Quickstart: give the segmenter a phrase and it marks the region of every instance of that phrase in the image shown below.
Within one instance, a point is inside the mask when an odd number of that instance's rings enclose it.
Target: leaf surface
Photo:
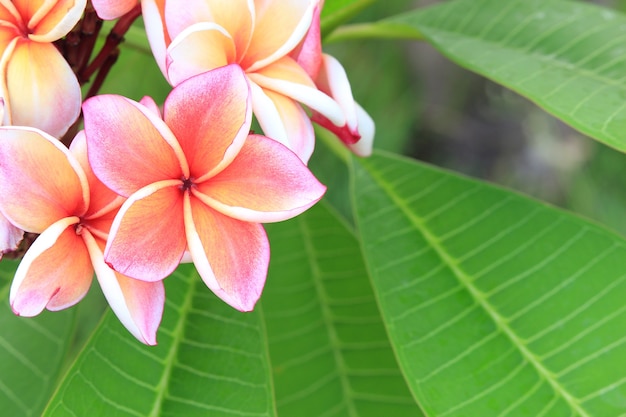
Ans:
[[[357,223],[373,284],[394,349],[411,388],[428,416],[619,416],[626,410],[626,245],[625,239],[589,222],[520,195],[409,160],[379,153],[368,159],[353,159],[353,193]]]

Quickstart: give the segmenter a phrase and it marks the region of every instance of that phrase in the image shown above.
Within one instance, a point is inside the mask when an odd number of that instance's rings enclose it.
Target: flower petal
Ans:
[[[182,181],[166,180],[146,186],[130,196],[120,209],[111,228],[105,252],[105,260],[108,265],[118,272],[133,278],[148,281],[162,280],[175,270],[186,248],[186,243],[183,219],[183,200],[180,188]]]
[[[367,112],[357,103],[355,101],[355,105],[357,109],[357,119],[358,127],[361,138],[356,143],[347,145],[352,152],[358,156],[365,157],[370,156],[372,153],[374,134],[375,136],[375,126],[374,122]]]
[[[241,311],[251,311],[261,294],[266,279],[269,260],[269,243],[263,227],[259,224],[238,221],[213,210],[197,199],[185,194],[185,226],[189,250],[200,275],[208,287],[219,297],[233,307]]]
[[[269,90],[265,90],[253,83],[250,82],[253,111],[265,135],[283,144],[296,153],[303,162],[307,163],[314,150],[315,134],[308,115],[298,103],[287,97]]]
[[[10,122],[14,125],[36,127],[56,137],[62,136],[78,117],[82,100],[79,84],[72,70],[54,45],[50,43],[41,43],[18,39],[6,63],[6,82],[2,87],[2,95],[7,103],[7,109],[10,113]]]
[[[0,197],[0,207],[5,216],[15,225],[29,232],[40,233],[53,223],[62,218],[75,215],[80,216],[84,214],[89,204],[89,188],[87,179],[78,162],[60,142],[39,130],[23,127],[0,127]]]
[[[255,0],[256,15],[254,32],[247,52],[241,63],[242,67],[251,72],[264,67],[288,54],[299,44],[306,34],[311,24],[313,17],[313,12],[318,2],[317,0]]]
[[[164,11],[165,9],[165,0],[141,0],[142,11],[142,15],[149,43],[156,61],[164,76],[167,78],[166,59],[166,53],[167,47],[171,42],[171,38],[166,28]]]
[[[0,213],[0,260],[3,254],[9,251],[16,250],[23,237],[24,231],[18,228],[8,221],[6,217]]]
[[[237,154],[247,136],[251,125],[252,113],[248,84],[245,75],[238,65],[229,65],[194,77],[178,85],[167,98],[164,104],[164,119],[179,142],[188,161],[191,177],[198,181],[215,174],[228,165]]]
[[[130,278],[114,271],[104,262],[103,253],[105,244],[103,240],[95,238],[86,230],[83,235],[98,281],[109,304],[116,315],[122,323],[137,339],[146,344],[151,345],[156,345],[156,333],[162,317],[165,298],[164,287],[162,281],[154,282],[146,282]]]
[[[90,197],[90,202],[89,207],[84,215],[86,219],[100,216],[108,212],[119,208],[123,202],[124,198],[115,193],[103,184],[95,175],[92,170],[88,160],[86,137],[84,131],[80,131],[73,140],[70,147],[70,151],[81,166],[86,176],[89,185]]]
[[[158,118],[162,119],[162,115],[161,111],[159,107],[152,97],[148,96],[145,96],[138,102],[149,110],[153,112],[153,114],[157,116]]]
[[[154,182],[166,179],[180,178],[188,173],[187,163],[176,139],[164,122],[149,109],[138,103],[120,96],[112,95],[101,95],[86,100],[83,107],[89,159],[94,173],[106,185],[117,193],[126,197],[143,187]]]
[[[65,36],[78,22],[82,16],[86,6],[86,0],[57,0],[53,1],[44,1],[32,15],[28,23],[29,33],[29,38],[34,41],[39,42],[53,42]],[[18,0],[13,3],[27,3],[31,6],[36,2],[25,0]]]
[[[167,24],[167,29],[172,39],[178,37],[184,30],[197,23],[214,23],[225,29],[233,41],[239,57],[246,53],[251,37],[254,24],[255,5],[253,0],[187,0],[184,8],[175,2],[166,2],[164,14]]]
[[[291,57],[285,57],[265,68],[254,73],[247,73],[250,80],[266,90],[271,90],[291,98],[322,114],[338,126],[342,126],[346,123],[346,119],[342,109],[335,100],[317,88],[306,72]]]
[[[33,316],[38,314],[45,308],[55,311],[70,307],[82,299],[89,289],[92,280],[93,270],[87,250],[81,237],[77,235],[74,226],[80,220],[76,217],[69,217],[60,220],[52,225],[40,235],[26,253],[17,270],[10,291],[10,303],[15,314],[22,316]]]
[[[208,205],[226,215],[243,221],[260,222],[272,222],[285,220],[303,212],[317,202],[324,194],[326,187],[319,182],[295,154],[278,142],[260,135],[250,135],[238,156],[226,169],[208,181],[198,184],[196,190],[192,189],[193,194]]]
[[[91,0],[92,4],[97,14],[101,19],[106,20],[111,20],[116,19],[122,16],[131,10],[138,4],[138,0]]]
[[[295,59],[298,64],[305,70],[312,79],[316,78],[321,64],[322,56],[321,40],[320,21],[320,13],[323,6],[322,4],[318,4],[315,8],[313,14],[312,22],[306,35],[299,45],[290,53],[290,56]]]
[[[168,48],[167,65],[167,77],[170,83],[175,86],[185,80],[194,76],[235,62],[236,57],[234,42],[230,35],[224,28],[213,22],[201,22],[187,28],[176,37]]]

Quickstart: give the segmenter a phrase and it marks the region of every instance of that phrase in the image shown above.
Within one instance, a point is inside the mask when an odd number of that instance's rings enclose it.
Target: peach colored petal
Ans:
[[[255,9],[256,15],[254,32],[247,52],[241,63],[242,67],[251,72],[264,67],[290,53],[302,40],[310,27],[313,17],[313,12],[317,4],[317,0],[255,0]]]
[[[141,0],[142,11],[142,15],[149,43],[156,61],[163,75],[167,78],[166,59],[166,54],[167,46],[171,43],[171,39],[165,25],[165,16],[164,12],[165,8],[165,0]]]
[[[29,232],[40,233],[53,223],[62,218],[75,215],[80,216],[84,214],[89,204],[89,192],[87,179],[78,162],[60,142],[43,132],[35,129],[23,127],[0,127],[0,193],[3,197],[0,201],[1,210],[15,225]]]
[[[170,83],[175,86],[191,77],[235,62],[235,46],[231,37],[225,29],[212,22],[201,22],[187,28],[176,37],[168,48],[167,65],[167,77]]]
[[[70,307],[82,299],[90,287],[93,271],[88,252],[81,237],[77,235],[74,227],[80,220],[76,217],[69,217],[60,220],[52,225],[40,235],[26,253],[17,270],[10,291],[10,303],[15,314],[23,316],[33,316],[38,314],[45,308],[55,311]]]
[[[45,0],[34,14],[28,14],[32,16],[28,22],[29,34],[30,39],[37,42],[53,42],[65,36],[78,22],[82,16],[86,6],[86,0]],[[38,2],[28,1],[31,5]]]
[[[137,339],[146,344],[151,345],[156,345],[156,333],[160,323],[163,311],[165,296],[164,287],[162,281],[151,283],[130,278],[116,272],[105,264],[103,254],[105,244],[103,240],[95,238],[86,230],[82,235],[89,252],[90,258],[95,270],[98,281],[109,304],[116,315],[122,323]]]
[[[225,29],[234,41],[238,56],[244,56],[251,38],[254,25],[254,0],[187,0],[184,8],[175,2],[167,2],[164,13],[168,32],[173,39],[187,28],[197,23],[214,23]]]
[[[111,20],[116,19],[122,16],[131,10],[138,4],[138,0],[91,0],[93,6],[96,12],[101,19],[106,20]]]
[[[283,144],[296,153],[303,162],[307,163],[314,150],[315,136],[313,128],[308,115],[298,103],[287,97],[269,90],[264,90],[255,84],[250,82],[253,111],[265,135]]]
[[[124,198],[115,193],[103,184],[94,174],[88,161],[86,138],[84,131],[80,131],[73,140],[70,147],[70,151],[81,166],[86,176],[89,185],[90,199],[89,207],[83,217],[87,219],[97,217],[120,207],[124,200]]]
[[[260,224],[243,222],[225,216],[213,210],[197,199],[185,194],[185,227],[190,252],[199,273],[206,285],[219,297],[233,307],[241,311],[251,311],[261,294],[266,277],[269,260],[269,244],[264,229]]]
[[[281,144],[269,138],[258,135],[250,135],[237,157],[229,166],[213,178],[197,185],[197,189],[192,189],[193,195],[221,213],[240,220],[260,223],[282,221],[300,214],[321,199],[326,189],[313,175],[294,153]]]
[[[17,249],[17,248],[23,237],[24,232],[9,222],[7,218],[0,212],[0,260],[3,253]]]
[[[177,86],[166,99],[164,106],[164,119],[179,142],[188,161],[191,177],[198,181],[216,174],[231,162],[245,141],[251,125],[252,113],[248,85],[245,75],[238,65],[229,65],[194,77]]]
[[[13,125],[36,127],[56,137],[62,136],[75,121],[80,113],[81,95],[80,87],[72,70],[53,44],[33,42],[21,39],[16,41],[14,48],[6,63],[6,79],[3,88],[3,95],[10,113],[10,120]]]
[[[149,185],[130,196],[122,206],[115,219],[111,228],[105,252],[106,263],[116,271],[130,277],[150,282],[161,280],[173,272],[179,263],[186,246],[183,218],[183,193],[180,188],[182,181],[176,180],[166,180]]]
[[[138,103],[120,96],[110,95],[102,95],[87,99],[83,105],[85,132],[87,137],[89,161],[96,176],[105,184],[117,193],[126,197],[143,187],[159,180],[188,177],[188,166],[178,142],[164,122],[150,110]]]
[[[305,71],[291,57],[284,57],[279,61],[255,73],[247,73],[250,80],[266,90],[271,90],[291,98],[322,114],[336,125],[341,126],[346,125],[346,119],[342,109],[335,100],[318,89]]]
[[[0,20],[4,21],[7,24],[18,25],[18,23],[23,25],[22,18],[20,14],[16,8],[14,2],[10,0],[0,0]]]

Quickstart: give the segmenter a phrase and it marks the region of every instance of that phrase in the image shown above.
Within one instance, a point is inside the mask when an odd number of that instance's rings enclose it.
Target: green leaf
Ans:
[[[580,131],[621,151],[626,151],[626,62],[626,16],[611,10],[575,1],[553,0],[456,0],[430,8],[419,10],[385,21],[416,28],[415,37],[423,36],[445,55],[458,64],[497,82],[521,94]]]
[[[74,327],[75,309],[52,313],[47,311],[34,318],[20,318],[13,314],[8,303],[10,283],[19,262],[4,259],[0,264],[0,344],[0,406],[1,414],[8,416],[40,416],[42,411],[54,389],[58,377],[64,363],[64,357],[71,344]]]
[[[135,416],[140,417],[155,416],[275,416],[273,395],[264,328],[259,313],[242,313],[231,308],[212,294],[201,280],[192,265],[183,265],[165,281],[167,294],[166,308],[158,337],[159,344],[155,347],[144,346],[130,335],[111,312],[107,313],[94,335],[68,373],[46,411],[45,416],[82,416],[99,417]]]
[[[391,340],[410,387],[428,416],[618,416],[626,410],[626,240],[589,222],[517,194],[399,157],[378,154],[368,159],[353,159],[353,194],[357,220],[367,264]]]
[[[356,238],[328,208],[328,204],[320,203],[302,215],[287,222],[268,225],[272,248],[272,260],[262,303],[268,335],[270,355],[273,366],[278,413],[282,416],[314,417],[327,416],[390,416],[397,417],[422,415],[411,395],[399,370],[384,329]]]
[[[372,4],[378,0],[334,0],[330,1],[325,1],[321,14],[321,30],[324,35],[329,33],[343,23],[347,21]]]

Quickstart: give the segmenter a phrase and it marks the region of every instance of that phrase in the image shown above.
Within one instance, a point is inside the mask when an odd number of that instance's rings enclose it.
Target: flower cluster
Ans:
[[[374,131],[373,122],[353,98],[344,70],[335,59],[321,52],[319,19],[322,3],[318,0],[190,0],[153,0],[82,1],[53,0],[44,2],[13,1],[0,3],[1,71],[0,184],[0,254],[26,249],[11,286],[10,303],[16,315],[37,316],[43,309],[58,310],[74,305],[88,292],[94,273],[113,311],[132,334],[145,344],[154,344],[166,297],[162,281],[182,262],[192,261],[209,289],[228,304],[242,311],[252,310],[263,289],[269,262],[269,244],[262,223],[281,221],[296,216],[320,200],[326,189],[305,166],[315,147],[311,120],[334,132],[342,142],[360,156],[370,154]],[[118,19],[124,28],[142,13],[154,58],[173,88],[161,107],[147,96],[139,102],[117,95],[96,95],[92,88],[83,103],[79,86],[102,60],[99,56],[88,66],[86,60],[90,53],[70,53],[64,48],[72,34],[97,26],[104,19]],[[254,114],[266,136],[250,133]],[[93,47],[95,37],[87,32],[86,40]],[[85,129],[75,133],[81,119]]]

